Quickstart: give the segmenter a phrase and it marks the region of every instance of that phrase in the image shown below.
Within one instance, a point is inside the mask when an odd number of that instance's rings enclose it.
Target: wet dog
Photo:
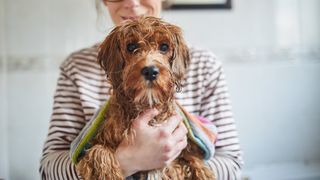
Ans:
[[[151,125],[156,125],[164,122],[175,113],[176,104],[174,96],[175,92],[181,89],[181,82],[184,78],[190,58],[188,48],[182,36],[181,29],[158,18],[150,17],[142,17],[138,19],[128,21],[114,28],[101,45],[98,56],[98,62],[107,74],[108,80],[112,87],[111,94],[109,101],[109,107],[105,115],[106,120],[98,132],[93,142],[93,146],[86,152],[84,156],[77,165],[77,170],[84,179],[124,179],[118,163],[114,155],[115,151],[120,143],[126,138],[132,141],[131,135],[133,130],[131,129],[132,121],[142,112],[149,108],[156,108],[160,113],[151,121]],[[214,179],[214,175],[204,163],[202,152],[192,141],[188,140],[188,145],[175,161],[161,169],[153,170],[160,174],[160,179]],[[148,172],[140,172],[141,179],[145,178]]]

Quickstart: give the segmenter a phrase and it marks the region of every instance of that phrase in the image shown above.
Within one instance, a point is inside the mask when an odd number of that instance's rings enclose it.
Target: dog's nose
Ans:
[[[148,66],[144,67],[141,71],[142,76],[143,75],[146,80],[152,81],[156,79],[158,74],[159,74],[159,68],[158,68],[155,66]]]

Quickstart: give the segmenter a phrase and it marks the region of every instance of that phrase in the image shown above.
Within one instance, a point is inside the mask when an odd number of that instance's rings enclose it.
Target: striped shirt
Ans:
[[[53,109],[48,134],[44,146],[39,170],[42,179],[54,180],[59,179],[79,179],[77,174],[69,156],[70,144],[76,137],[95,112],[109,96],[108,94],[110,87],[106,80],[106,76],[104,72],[97,63],[98,45],[81,50],[70,55],[60,66],[60,72],[54,97]],[[185,108],[189,112],[212,121],[216,125],[218,132],[218,138],[216,144],[216,152],[213,158],[208,161],[208,165],[214,172],[218,180],[240,179],[240,174],[243,163],[236,128],[231,109],[228,91],[223,70],[221,64],[212,53],[208,51],[192,47],[190,49],[191,59],[185,81],[183,83],[182,91],[176,94],[176,98]]]

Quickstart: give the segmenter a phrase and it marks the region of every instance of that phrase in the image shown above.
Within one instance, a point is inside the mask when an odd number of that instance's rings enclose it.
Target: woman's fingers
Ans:
[[[170,164],[173,161],[181,154],[182,150],[186,148],[187,144],[187,137],[185,137],[185,138],[178,142],[175,146],[174,151],[172,151],[170,155],[166,156],[168,157],[165,162],[166,165]]]
[[[181,152],[187,145],[187,129],[183,123],[183,122],[180,121],[180,122],[176,128],[173,132],[166,140],[167,140],[164,146],[164,156],[165,164],[168,164],[177,158]]]
[[[183,122],[180,122],[179,126],[176,128],[172,134],[175,139],[176,142],[177,140],[177,142],[185,138],[187,134],[188,131]]]
[[[133,125],[139,127],[143,128],[149,125],[150,124],[148,124],[150,120],[152,120],[155,116],[159,114],[159,111],[157,109],[153,108],[154,109],[149,109],[138,115],[133,122]]]
[[[160,112],[155,109],[149,109],[139,115],[133,122],[133,127],[135,131],[134,141],[135,143],[128,145],[127,149],[131,150],[131,154],[135,154],[136,157],[134,161],[139,165],[139,169],[144,170],[152,169],[161,167],[171,162],[178,157],[182,150],[186,147],[187,143],[187,130],[182,121],[182,119],[179,115],[175,115],[169,118],[167,122],[164,123],[160,126],[151,126],[148,124],[150,120],[154,118]]]
[[[169,133],[172,134],[173,132],[178,126],[181,122],[182,120],[181,116],[177,115],[173,115],[175,116],[170,117],[167,122],[166,122],[160,127],[162,128]]]

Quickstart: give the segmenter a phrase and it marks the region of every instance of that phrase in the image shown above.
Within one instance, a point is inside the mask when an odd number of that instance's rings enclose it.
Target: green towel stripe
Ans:
[[[99,112],[97,116],[93,122],[93,123],[89,129],[85,134],[85,135],[82,139],[77,147],[74,152],[72,158],[73,163],[77,164],[79,155],[89,141],[94,137],[97,130],[100,125],[105,119],[105,116],[104,118],[107,108],[108,110],[109,105],[109,101],[108,100]]]
[[[198,144],[198,142],[197,142],[192,130],[191,126],[186,115],[177,104],[176,106],[176,111],[178,111],[178,113],[182,116],[183,120],[184,123],[188,131],[187,136],[188,134],[188,136],[194,143]]]

